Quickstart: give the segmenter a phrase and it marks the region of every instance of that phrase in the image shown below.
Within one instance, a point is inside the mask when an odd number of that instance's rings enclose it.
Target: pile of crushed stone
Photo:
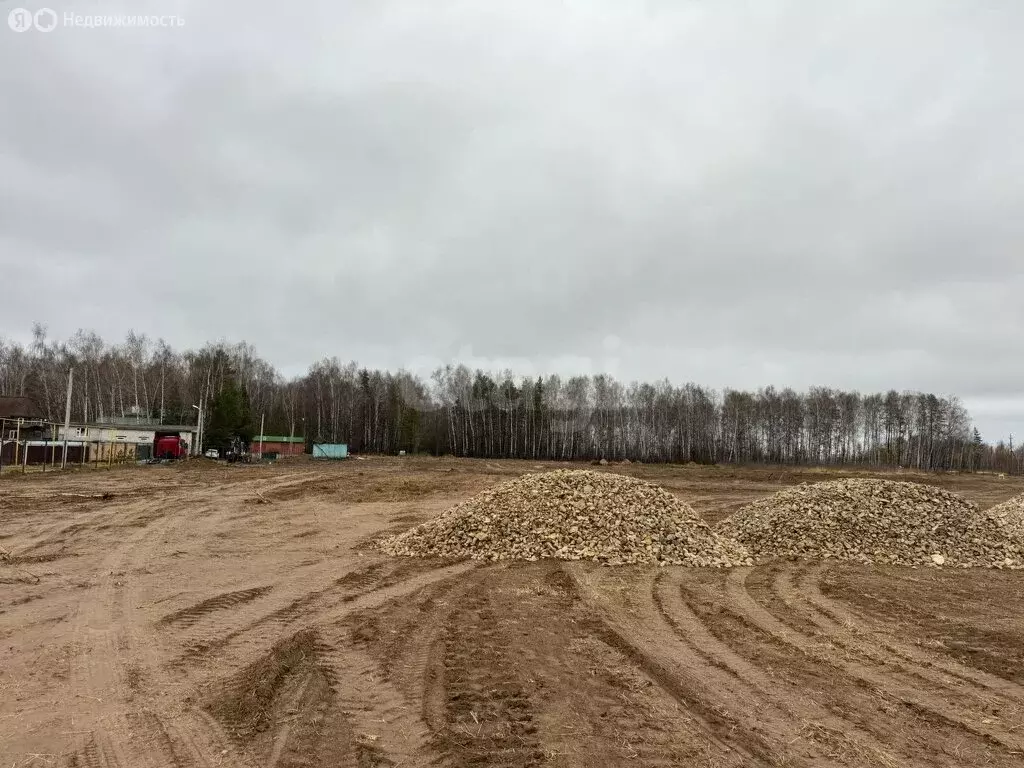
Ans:
[[[497,486],[447,510],[438,517],[377,544],[381,550],[392,555],[458,557],[491,560],[537,560],[543,558],[595,561],[610,565],[647,564],[702,566],[727,566],[751,563],[748,553],[734,541],[718,536],[690,507],[665,490],[647,482],[615,474],[583,470],[558,470],[551,472],[525,475]]]
[[[1011,508],[982,511],[958,495],[929,485],[876,479],[845,479],[798,486],[746,505],[715,528],[722,537],[732,537],[745,546],[756,560],[790,557],[816,559],[832,558],[870,563],[909,565],[939,565],[1024,568],[1024,538],[1018,534]]]
[[[986,515],[997,521],[1000,526],[1005,529],[1010,536],[1024,542],[1024,493],[1008,500],[985,511]]]

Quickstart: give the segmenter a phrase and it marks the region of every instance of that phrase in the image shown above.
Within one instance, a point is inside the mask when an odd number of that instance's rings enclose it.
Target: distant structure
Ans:
[[[35,401],[28,397],[16,396],[0,396],[0,419],[9,421],[40,422],[44,420],[45,416]]]
[[[74,465],[89,462],[119,463],[144,461],[154,458],[155,447],[161,439],[174,438],[187,454],[197,438],[197,427],[190,425],[160,424],[158,420],[137,416],[115,417],[100,423],[73,422],[66,431],[63,424],[46,420],[44,413],[30,397],[0,397],[0,468],[15,465],[63,464],[66,446],[66,461]]]
[[[35,401],[29,397],[15,396],[0,396],[0,466],[16,464],[25,461],[25,451],[23,447],[33,441],[38,441],[53,436],[52,426],[46,422],[44,413]],[[31,453],[28,458],[32,459]]]
[[[315,443],[313,446],[312,458],[317,459],[344,459],[348,457],[348,448],[347,444],[337,444]]]
[[[274,454],[278,456],[298,455],[304,453],[305,443],[305,437],[297,437],[265,435],[253,437],[250,443],[250,450],[262,451],[263,456],[269,458],[267,454]]]
[[[159,424],[157,420],[127,417],[122,419],[111,419],[103,423],[72,423],[66,436],[69,446],[82,446],[87,452],[84,461],[106,461],[108,451],[114,451],[114,456],[124,460],[134,459],[140,461],[154,459],[154,447],[161,438],[173,437],[184,441],[187,445],[186,454],[195,443],[198,428],[193,425],[179,425]],[[57,440],[63,442],[65,436],[63,425],[57,427]]]

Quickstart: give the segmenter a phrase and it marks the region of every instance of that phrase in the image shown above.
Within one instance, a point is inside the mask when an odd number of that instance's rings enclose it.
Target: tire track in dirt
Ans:
[[[136,691],[128,677],[128,685],[133,691],[126,696],[134,709],[120,719],[109,731],[127,738],[138,759],[138,750],[145,746],[145,754],[155,768],[247,768],[247,764],[232,746],[228,735],[211,716],[190,704],[192,695],[178,686],[163,673],[155,645],[146,641],[146,635],[138,633],[151,628],[147,621],[123,629],[118,638],[119,658],[132,658],[140,677],[146,681],[146,688],[157,691],[172,691],[178,688],[185,701],[177,701],[161,696],[157,698],[143,697],[144,704],[134,703],[141,691]],[[127,607],[135,601],[126,594],[124,600]]]
[[[474,572],[470,572],[467,579],[450,579],[430,585],[417,593],[419,599],[410,604],[395,600],[376,611],[368,610],[349,616],[346,623],[350,626],[350,642],[356,646],[374,650],[378,668],[383,670],[388,679],[410,702],[419,699],[419,721],[427,728],[430,750],[439,750],[434,735],[442,732],[446,726],[444,674],[445,639],[452,615],[474,582]],[[399,622],[398,628],[386,633],[377,626],[377,617],[392,611],[411,613],[409,617]]]
[[[268,585],[273,591],[272,599],[264,599],[266,594],[258,595],[245,602],[252,604],[245,610],[222,611],[206,612],[186,624],[193,633],[185,640],[186,650],[171,665],[180,667],[190,665],[223,648],[236,638],[265,624],[287,624],[303,614],[321,608],[338,600],[354,600],[365,587],[373,584],[375,574],[368,573],[357,583],[354,576],[336,577],[339,571],[362,565],[369,559],[348,557],[333,553],[331,557],[320,555],[293,566],[286,578]],[[384,576],[397,584],[408,573],[421,572],[436,566],[421,562],[415,565],[411,563],[405,568],[405,573],[388,574]],[[231,536],[231,525],[225,530],[221,530],[218,535]],[[382,572],[380,564],[370,567]]]
[[[218,691],[206,707],[224,726],[234,740],[256,763],[273,768],[288,768],[311,765],[330,765],[339,768],[370,768],[374,766],[427,766],[435,764],[438,756],[430,751],[425,728],[405,698],[383,680],[372,660],[360,652],[343,647],[345,632],[342,627],[317,626],[303,629],[275,644],[270,651],[215,686]]]
[[[256,500],[269,502],[293,500],[302,496],[304,490],[323,491],[336,490],[341,484],[342,480],[327,473],[313,471],[290,474],[283,479],[270,479],[263,485],[256,485],[251,489],[258,494]],[[319,483],[328,485],[321,487],[315,487]],[[314,486],[307,490],[306,486]]]
[[[541,729],[545,747],[553,746],[552,755],[571,755],[577,765],[604,764],[610,759],[625,763],[661,768],[683,765],[730,765],[741,759],[735,750],[724,751],[721,746],[710,739],[689,710],[682,708],[679,701],[627,655],[592,632],[591,627],[600,621],[582,600],[571,577],[559,567],[557,585],[563,587],[559,614],[562,618],[563,634],[569,636],[559,687],[567,690],[557,709],[578,713],[574,720],[562,723],[563,733],[553,732],[549,724]],[[541,724],[548,718],[547,707],[541,707]],[[549,578],[547,583],[554,584],[557,579]]]
[[[661,619],[674,633],[688,656],[700,661],[706,665],[700,676],[706,685],[715,691],[718,706],[732,712],[743,712],[751,707],[757,714],[742,718],[748,722],[760,722],[771,734],[783,734],[782,738],[791,743],[805,739],[805,729],[800,725],[801,721],[821,724],[836,738],[842,734],[842,725],[822,712],[806,710],[797,715],[777,702],[771,691],[779,689],[777,684],[772,684],[759,669],[742,658],[718,640],[682,599],[678,582],[672,587],[659,572],[654,578],[651,587],[651,601]],[[879,755],[885,755],[885,750],[879,750]]]
[[[679,581],[681,598],[718,641],[766,675],[774,684],[770,699],[791,712],[798,712],[805,707],[818,707],[869,736],[865,749],[865,739],[848,738],[844,730],[837,739],[834,730],[824,730],[814,721],[802,721],[807,732],[800,734],[818,741],[829,754],[829,764],[901,766],[923,764],[958,768],[965,763],[994,765],[991,744],[926,712],[918,711],[899,700],[871,688],[842,670],[779,640],[747,620],[742,613],[734,609],[725,595],[726,573],[689,571]],[[819,651],[824,654],[837,652],[824,643]],[[871,741],[884,745],[882,752],[870,748]]]
[[[873,620],[824,596],[819,587],[820,580],[826,569],[822,564],[792,573],[780,573],[773,585],[781,599],[795,611],[802,611],[818,627],[837,643],[848,647],[869,658],[884,658],[889,655],[898,657],[918,675],[937,683],[945,684],[947,677],[956,678],[975,687],[980,695],[994,694],[1018,705],[1024,701],[1024,686],[989,673],[909,646],[887,633]]]
[[[370,564],[363,568],[350,571],[334,580],[333,586],[349,592],[353,596],[357,596],[370,588],[382,583],[390,567],[396,570],[401,566],[395,566],[394,561],[382,560]],[[395,583],[401,578],[399,577],[391,583]]]
[[[326,667],[331,670],[338,707],[353,730],[361,768],[378,765],[437,766],[443,758],[433,746],[431,731],[417,702],[421,692],[428,651],[437,632],[417,633],[407,624],[398,633],[382,635],[371,633],[381,612],[414,608],[418,614],[420,608],[462,590],[460,572],[421,587],[410,594],[392,597],[378,606],[370,605],[349,613],[336,623],[318,625],[317,630],[321,638],[318,651]],[[366,590],[370,586],[390,586],[396,572],[385,568],[386,562],[341,576],[336,582],[350,589]],[[402,684],[411,678],[415,681],[411,688]],[[400,573],[408,567],[398,566]],[[375,576],[383,579],[374,584]]]
[[[41,532],[37,531],[29,540],[16,547],[17,553],[13,553],[9,560],[14,563],[31,563],[48,562],[66,557],[77,556],[81,553],[71,545],[90,542],[78,540],[81,535],[109,530],[116,527],[116,522],[123,514],[122,506],[107,502],[100,507],[78,510],[70,522],[65,516],[51,524]]]
[[[225,610],[261,597],[271,590],[272,586],[262,586],[253,588],[231,592],[227,592],[202,601],[194,605],[169,613],[159,619],[157,624],[162,626],[189,627],[195,624],[205,616],[216,611]]]
[[[61,497],[76,497],[80,494],[54,492],[40,489],[37,493],[26,496],[19,494],[21,500],[45,506],[45,513],[29,515],[27,519],[32,522],[32,536],[22,547],[27,550],[35,550],[64,542],[77,533],[113,531],[115,536],[119,536],[118,527],[140,527],[166,514],[168,501],[179,489],[173,486],[161,485],[155,486],[127,487],[114,483],[104,486],[107,490],[97,495],[95,485],[90,485],[89,493],[73,500]],[[184,493],[198,498],[208,489],[191,489]],[[95,483],[99,478],[80,477],[75,479]],[[52,518],[53,522],[38,524],[39,517]],[[138,513],[140,506],[143,511],[135,517],[126,517],[126,513]]]
[[[202,755],[191,740],[182,736],[173,729],[169,728],[153,711],[143,710],[138,712],[129,713],[126,718],[131,730],[133,746],[145,745],[149,756],[162,755],[170,761],[170,768],[207,768],[211,765]]]
[[[336,682],[337,705],[347,718],[353,728],[362,763],[427,768],[438,763],[440,756],[432,747],[429,730],[416,708],[387,678],[369,656],[348,644],[348,633],[336,626],[333,631],[324,629],[320,632],[326,641],[319,648],[324,663],[328,665]]]
[[[479,765],[527,768],[543,764],[544,760],[534,721],[536,709],[529,693],[511,671],[506,659],[499,620],[490,605],[483,581],[479,577],[460,596],[458,608],[447,615],[442,627],[442,638],[430,647],[437,656],[427,661],[436,670],[432,682],[437,688],[429,694],[432,706],[439,706],[440,711],[429,715],[434,722],[433,745],[456,765]]]
[[[53,530],[35,538],[32,542],[23,546],[18,554],[13,554],[11,559],[15,561],[33,557],[42,550],[55,545],[66,546],[68,538],[75,534],[92,527],[92,522],[76,521],[69,524],[59,524],[54,526]]]
[[[376,610],[365,610],[350,614],[344,621],[349,631],[348,644],[355,649],[371,654],[389,681],[394,685],[410,700],[421,698],[432,674],[428,667],[441,655],[436,650],[449,617],[472,580],[472,572],[467,579],[455,578],[439,581],[423,588],[406,599],[391,600]],[[430,721],[425,706],[422,713],[425,723]],[[395,629],[385,630],[382,625],[385,621]]]
[[[267,768],[278,768],[285,752],[290,746],[290,741],[294,728],[294,718],[287,718],[279,727],[275,736],[269,758],[267,762]],[[298,712],[303,704],[303,700],[312,680],[312,675],[307,675],[300,684],[285,709],[286,712]]]
[[[234,743],[259,765],[291,766],[315,757],[316,763],[356,767],[351,754],[351,729],[334,717],[334,681],[321,659],[317,630],[306,628],[278,641],[269,650],[230,676],[211,685],[211,696],[203,707],[219,721]]]
[[[696,727],[690,714],[654,680],[620,651],[595,636],[577,636],[569,646],[578,675],[565,695],[566,703],[576,718],[560,732],[548,726],[541,729],[545,754],[556,757],[571,756],[570,764],[583,766],[613,764],[639,765],[648,768],[674,768],[681,765],[731,765],[741,759],[734,753],[723,754],[721,748]],[[539,719],[543,722],[549,715],[543,706]]]
[[[80,609],[74,620],[75,646],[81,650],[72,662],[69,677],[72,689],[78,694],[102,706],[91,705],[92,712],[75,726],[78,730],[84,724],[102,743],[108,739],[124,744],[127,739],[118,737],[129,733],[129,726],[122,713],[111,707],[117,702],[128,698],[123,686],[123,676],[115,660],[120,657],[116,643],[117,625],[121,615],[120,604],[121,575],[130,564],[129,558],[133,550],[142,546],[145,540],[157,534],[156,529],[142,530],[130,536],[100,563],[101,576],[98,583],[90,589],[80,602]],[[138,753],[133,745],[127,745],[129,749],[129,765],[144,760],[144,753]]]
[[[845,743],[849,751],[857,755],[868,755],[873,763],[898,767],[901,763],[894,753],[890,742],[882,741],[850,720],[837,716],[807,697],[779,697],[779,682],[760,667],[740,655],[718,638],[688,604],[683,594],[682,580],[686,578],[685,574],[659,572],[654,578],[653,599],[663,619],[695,653],[705,658],[712,666],[731,671],[743,685],[730,692],[732,696],[747,696],[763,702],[790,722],[783,726],[794,734],[793,738],[804,738],[806,734],[826,735],[831,743]]]
[[[126,601],[124,573],[152,559],[154,549],[170,530],[188,524],[200,510],[192,510],[191,515],[159,515],[165,502],[160,500],[145,502],[136,515],[154,520],[155,524],[135,528],[100,564],[100,577],[76,618],[76,637],[82,649],[72,669],[71,684],[85,696],[101,704],[85,722],[93,722],[97,737],[120,745],[125,752],[126,765],[146,765],[148,760],[160,754],[175,768],[203,768],[210,765],[207,755],[217,755],[217,766],[239,766],[238,761],[222,733],[208,722],[187,711],[170,716],[151,707],[144,707],[126,714],[118,703],[133,700],[122,661],[139,653],[147,660],[146,675],[159,679],[158,668],[150,658],[146,627],[140,623],[132,609],[134,601]],[[198,490],[182,495],[185,502],[204,492]]]
[[[577,590],[594,615],[585,627],[589,633],[620,654],[654,681],[680,705],[705,738],[715,745],[720,755],[736,755],[742,765],[775,766],[779,751],[765,735],[763,712],[766,708],[734,674],[712,664],[692,645],[684,641],[664,622],[654,606],[649,584],[640,595],[641,603],[627,621],[620,621],[614,615],[619,612],[607,604],[596,586],[592,584],[593,574],[585,582],[575,568],[566,568]],[[770,724],[777,724],[777,718],[771,717]],[[734,764],[727,758],[723,764]]]
[[[300,615],[313,609],[331,590],[330,584],[322,588],[303,591],[288,590],[286,586],[278,584],[274,588],[279,603],[281,597],[290,601],[269,611],[266,606],[251,600],[251,610],[224,615],[220,614],[205,616],[198,630],[182,641],[183,651],[169,662],[169,666],[180,669],[187,669],[199,664],[212,663],[217,656],[237,640],[264,627],[286,629],[288,625],[296,621]]]
[[[113,750],[107,745],[97,742],[95,734],[90,733],[83,746],[71,754],[62,764],[68,768],[121,768],[121,764]]]
[[[404,703],[398,713],[400,719],[396,727],[402,735],[399,740],[410,764],[437,765],[443,762],[432,736],[445,728],[445,693],[443,687],[443,634],[449,618],[474,579],[471,571],[467,578],[455,577],[432,583],[406,598],[393,599],[375,609],[366,609],[347,615],[342,623],[348,634],[338,645],[350,648],[372,664],[373,673],[392,690],[391,701]]]
[[[419,649],[413,660],[417,670],[421,670],[423,679],[421,710],[421,717],[432,733],[439,733],[445,728],[444,643],[443,633],[439,632],[430,633],[427,641]]]
[[[230,664],[231,648],[243,641],[251,643],[256,635],[256,642],[264,642],[300,625],[331,624],[340,621],[349,613],[380,605],[394,598],[410,594],[434,582],[454,577],[476,567],[476,563],[458,563],[438,568],[429,562],[419,561],[420,565],[410,577],[370,588],[362,592],[347,591],[334,581],[322,588],[303,593],[282,607],[223,633],[217,628],[225,626],[219,622],[213,626],[216,634],[206,634],[200,639],[186,640],[184,652],[171,662],[172,666],[191,667],[198,663],[209,664]]]
[[[217,755],[217,766],[239,766],[218,731],[205,722],[195,722],[187,713],[167,718],[161,707],[150,707],[162,699],[131,703],[139,693],[135,688],[139,679],[138,654],[146,656],[152,645],[136,611],[137,601],[128,598],[134,573],[146,571],[165,536],[175,528],[202,518],[202,509],[193,502],[209,505],[208,489],[189,489],[176,499],[175,513],[168,513],[165,494],[150,494],[126,504],[113,504],[77,511],[71,521],[64,520],[36,537],[31,547],[67,544],[67,538],[91,547],[94,556],[77,571],[90,573],[80,597],[73,601],[68,627],[70,642],[65,646],[76,650],[68,661],[63,704],[54,708],[63,728],[50,751],[66,754],[69,746],[71,763],[98,768],[189,766],[208,766],[204,755]],[[154,688],[159,690],[159,675],[153,675]],[[146,667],[144,679],[148,679],[155,669]],[[85,740],[75,734],[88,734]]]
[[[897,667],[891,665],[885,671],[856,660],[839,659],[833,654],[823,653],[821,642],[785,624],[756,601],[745,588],[750,568],[735,568],[726,576],[726,594],[732,606],[736,608],[755,626],[781,641],[819,660],[838,668],[872,688],[882,691],[912,707],[935,717],[1015,753],[1024,753],[1024,737],[998,727],[994,722],[984,723],[980,716],[976,721],[967,713],[934,692],[923,690]],[[963,692],[944,689],[946,695],[962,696]]]

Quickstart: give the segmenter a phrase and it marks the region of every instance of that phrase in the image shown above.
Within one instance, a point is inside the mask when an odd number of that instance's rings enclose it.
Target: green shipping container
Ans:
[[[312,458],[316,459],[320,458],[325,459],[343,459],[348,457],[348,449],[347,444],[313,444]]]

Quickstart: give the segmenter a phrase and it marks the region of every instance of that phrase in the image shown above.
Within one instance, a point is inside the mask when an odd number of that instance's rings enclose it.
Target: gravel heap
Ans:
[[[497,486],[447,510],[438,517],[378,544],[383,551],[395,555],[459,557],[492,560],[536,560],[543,558],[598,561],[609,565],[648,563],[700,566],[728,566],[750,562],[747,553],[736,542],[720,537],[684,503],[657,486],[636,479],[610,473],[576,470],[557,470],[549,473],[529,474]]]
[[[873,479],[845,479],[795,487],[750,504],[719,524],[716,530],[722,535],[734,537],[760,561],[777,557],[824,558],[907,565],[921,564],[993,567],[1024,567],[1024,538],[1016,535],[1008,513],[1001,516],[991,510],[983,512],[960,496],[929,485]]]
[[[1006,529],[1010,536],[1024,543],[1024,493],[987,510],[985,514],[995,520]]]

